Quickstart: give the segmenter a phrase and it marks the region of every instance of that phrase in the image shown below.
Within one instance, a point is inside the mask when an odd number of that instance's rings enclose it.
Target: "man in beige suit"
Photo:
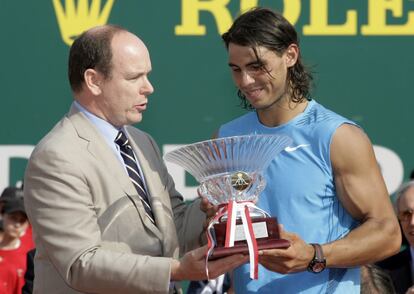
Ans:
[[[156,144],[149,135],[129,125],[140,122],[153,88],[148,79],[151,66],[149,54],[143,42],[133,34],[116,26],[109,25],[91,29],[80,36],[71,47],[69,59],[69,78],[75,100],[69,112],[36,147],[30,159],[25,176],[25,202],[28,215],[34,229],[36,246],[34,293],[166,293],[176,291],[175,281],[205,279],[205,246],[197,249],[206,215],[200,211],[201,207],[209,216],[214,210],[205,203],[196,202],[188,206],[183,201],[165,167]],[[236,255],[209,263],[209,275],[213,278],[247,261],[247,257]],[[126,137],[133,152],[131,156],[137,163],[135,173],[140,175],[140,185],[133,181],[122,147],[115,142],[121,130]],[[179,254],[191,250],[179,259]]]

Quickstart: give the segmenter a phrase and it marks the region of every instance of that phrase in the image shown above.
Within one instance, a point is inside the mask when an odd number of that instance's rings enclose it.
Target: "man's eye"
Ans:
[[[133,81],[138,80],[141,76],[142,78],[142,74],[138,74],[134,75],[131,75],[126,77],[127,80],[129,80]]]
[[[408,211],[401,212],[399,213],[398,218],[402,221],[407,221],[411,219],[413,214],[413,211],[412,210],[408,210]]]
[[[232,72],[240,72],[241,71],[240,68],[231,68]]]
[[[254,72],[261,71],[263,68],[263,66],[258,64],[257,65],[253,65],[249,67],[249,70]]]

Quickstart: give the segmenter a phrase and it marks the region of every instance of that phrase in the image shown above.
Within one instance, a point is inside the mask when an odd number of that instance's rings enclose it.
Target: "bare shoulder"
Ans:
[[[331,148],[331,158],[335,181],[336,189],[340,200],[346,209],[357,219],[363,219],[368,216],[379,215],[386,210],[392,214],[392,210],[388,209],[384,208],[383,204],[388,200],[388,193],[377,162],[375,156],[372,145],[368,137],[362,129],[353,125],[345,124],[338,128],[333,137]]]
[[[359,127],[355,125],[349,124],[342,124],[336,131],[333,136],[332,143],[334,147],[345,147],[343,146],[352,147],[362,147],[367,145],[365,144],[372,145],[366,133]]]
[[[332,164],[334,169],[346,168],[348,166],[361,166],[362,162],[374,164],[376,165],[375,157],[371,141],[365,132],[360,127],[349,124],[342,124],[336,131],[333,136],[331,147],[331,156]]]

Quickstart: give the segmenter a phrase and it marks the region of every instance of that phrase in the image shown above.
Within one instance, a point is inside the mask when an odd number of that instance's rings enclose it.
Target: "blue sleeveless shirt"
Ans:
[[[275,127],[267,127],[260,123],[256,112],[250,112],[221,126],[218,133],[219,137],[253,134],[285,134],[293,139],[293,143],[278,155],[271,163],[265,173],[266,187],[259,197],[258,206],[277,218],[279,223],[283,224],[285,230],[299,235],[305,242],[323,244],[343,238],[354,228],[359,225],[358,221],[352,218],[339,201],[336,194],[330,157],[330,147],[333,135],[336,129],[344,123],[355,124],[351,121],[325,108],[312,99],[303,112],[285,124]],[[259,265],[259,280],[251,280],[249,276],[249,264],[237,268],[234,273],[234,282],[236,293],[360,293],[360,268],[326,268],[322,273],[316,274],[307,271],[293,274],[283,275],[270,271]]]

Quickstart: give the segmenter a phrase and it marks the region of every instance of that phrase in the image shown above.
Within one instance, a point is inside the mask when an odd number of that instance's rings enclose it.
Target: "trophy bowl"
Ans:
[[[247,253],[252,254],[252,238],[257,250],[275,248],[287,248],[291,244],[286,240],[280,239],[276,217],[272,217],[266,212],[255,206],[259,196],[265,187],[266,183],[263,173],[272,160],[292,142],[289,136],[281,135],[256,135],[226,137],[199,142],[181,147],[166,154],[164,159],[181,166],[195,178],[200,184],[198,190],[200,195],[214,205],[218,205],[220,209],[209,225],[207,231],[209,242],[213,244],[207,256],[210,260],[237,253]],[[250,234],[248,230],[250,224]]]

